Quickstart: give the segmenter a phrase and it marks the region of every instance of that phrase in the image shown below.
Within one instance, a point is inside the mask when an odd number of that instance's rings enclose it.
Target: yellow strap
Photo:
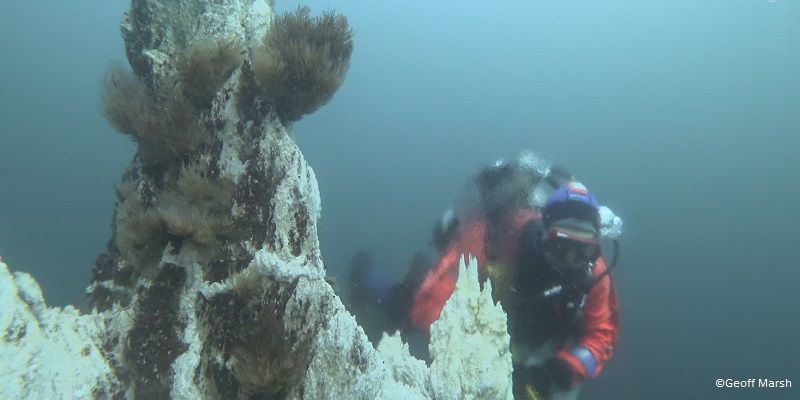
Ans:
[[[540,397],[538,393],[533,387],[531,384],[525,384],[525,389],[527,397],[528,400],[540,400]]]

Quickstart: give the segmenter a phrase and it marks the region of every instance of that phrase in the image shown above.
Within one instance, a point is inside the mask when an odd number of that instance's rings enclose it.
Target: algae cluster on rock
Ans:
[[[342,84],[348,70],[353,49],[352,32],[345,17],[330,11],[316,17],[311,17],[309,7],[298,7],[297,11],[284,13],[275,19],[269,33],[261,44],[253,49],[253,70],[256,78],[263,87],[267,96],[284,123],[291,123],[316,110],[329,101]]]

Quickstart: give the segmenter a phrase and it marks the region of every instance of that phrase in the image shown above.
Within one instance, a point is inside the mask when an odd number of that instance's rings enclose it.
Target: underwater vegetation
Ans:
[[[192,243],[201,255],[209,256],[203,250],[215,251],[222,243],[222,239],[229,235],[233,225],[229,211],[232,205],[235,186],[229,179],[222,177],[214,179],[209,177],[200,163],[191,163],[180,168],[174,187],[166,189],[153,197],[148,206],[130,183],[123,183],[117,188],[118,204],[116,219],[116,245],[134,256],[135,261],[145,264],[152,262],[160,258],[162,249],[171,240],[185,244]]]
[[[244,51],[237,40],[229,39],[218,40],[214,39],[206,39],[198,42],[190,47],[179,61],[176,67],[178,78],[181,83],[184,96],[198,109],[209,108],[214,97],[237,68],[241,66],[244,59]]]
[[[102,102],[102,111],[111,126],[121,133],[129,135],[138,146],[139,151],[138,155],[145,164],[156,165],[172,161],[195,151],[205,140],[208,135],[203,131],[194,115],[193,107],[186,98],[178,89],[175,84],[163,84],[160,90],[154,93],[132,73],[115,64],[109,67],[103,80],[101,96]]]
[[[311,17],[309,7],[299,7],[296,11],[284,13],[276,17],[265,40],[252,50],[253,71],[257,80],[264,88],[265,95],[284,123],[291,123],[316,110],[328,102],[344,81],[348,69],[353,48],[353,33],[346,18],[331,11],[325,12],[317,17]]]
[[[217,394],[223,398],[235,398],[239,392],[246,396],[266,396],[270,398],[285,398],[287,390],[301,382],[311,358],[312,340],[311,330],[321,328],[315,325],[306,329],[285,329],[284,322],[288,310],[287,306],[299,282],[280,282],[265,275],[261,269],[250,268],[231,277],[231,291],[217,294],[207,299],[201,295],[198,299],[198,308],[202,310],[203,319],[200,326],[207,339],[207,345],[204,349],[209,364],[207,382],[212,383]],[[223,365],[230,365],[230,370],[226,371]],[[307,313],[310,302],[304,306]]]

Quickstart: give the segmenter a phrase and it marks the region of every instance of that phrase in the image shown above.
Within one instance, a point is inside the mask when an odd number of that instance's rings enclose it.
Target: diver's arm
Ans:
[[[426,275],[413,297],[412,303],[409,314],[409,319],[412,327],[427,334],[431,323],[439,318],[440,313],[445,303],[453,293],[458,275],[458,270],[460,259],[469,255],[476,257],[480,266],[485,263],[485,249],[486,225],[484,220],[477,219],[465,223],[458,236],[444,249],[440,258],[434,266]]]
[[[459,246],[451,245],[446,250],[435,266],[428,272],[413,297],[412,304],[409,314],[409,319],[413,328],[425,333],[429,332],[430,324],[437,319],[446,301],[454,291],[458,273],[458,259],[461,255]]]
[[[605,274],[590,290],[584,312],[584,335],[578,340],[578,344],[560,349],[557,354],[557,358],[567,364],[573,372],[573,383],[597,376],[602,369],[606,361],[612,357],[617,338],[618,326],[618,305],[615,291],[610,275]],[[606,269],[605,263],[601,256],[594,271],[594,276],[600,276]]]

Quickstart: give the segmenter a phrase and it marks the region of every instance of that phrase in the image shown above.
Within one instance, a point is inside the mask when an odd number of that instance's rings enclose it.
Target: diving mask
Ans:
[[[571,218],[553,223],[546,233],[543,250],[549,262],[560,269],[571,270],[581,269],[593,262],[600,256],[599,236],[596,229],[588,223]]]

